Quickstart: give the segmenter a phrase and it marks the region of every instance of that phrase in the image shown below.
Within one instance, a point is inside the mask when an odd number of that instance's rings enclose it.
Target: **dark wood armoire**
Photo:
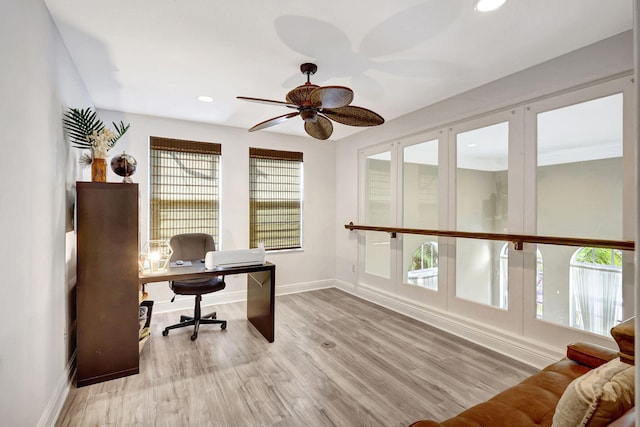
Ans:
[[[138,321],[139,307],[138,284],[138,184],[124,183],[77,182],[77,215],[76,219],[77,249],[77,387],[139,373],[139,330]]]

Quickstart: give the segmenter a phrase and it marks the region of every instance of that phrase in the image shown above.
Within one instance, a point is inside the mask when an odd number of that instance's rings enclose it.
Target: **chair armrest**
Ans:
[[[622,361],[630,364],[634,364],[634,350],[635,342],[634,335],[634,326],[635,318],[633,317],[615,326],[611,330],[611,334],[618,345],[620,350],[619,355]]]
[[[618,353],[615,351],[595,344],[580,342],[567,345],[567,358],[593,369],[594,369],[618,357]]]
[[[442,424],[439,423],[435,421],[429,420],[421,420],[413,423],[408,427],[442,427]]]

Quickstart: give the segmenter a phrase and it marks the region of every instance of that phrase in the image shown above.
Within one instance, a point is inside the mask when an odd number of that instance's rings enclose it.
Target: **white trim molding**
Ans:
[[[335,287],[335,280],[325,280],[301,283],[281,285],[277,285],[275,290],[276,296],[291,294]],[[235,302],[246,301],[247,297],[246,289],[239,291],[221,292],[203,295],[201,306],[206,306],[223,304]],[[175,302],[167,301],[154,301],[153,313],[162,313],[183,310],[193,309],[194,305],[194,300],[192,296],[176,296]]]
[[[37,424],[37,427],[47,427],[56,425],[56,422],[64,406],[66,400],[70,392],[72,381],[75,375],[75,369],[76,351],[74,351],[63,372],[54,391]]]

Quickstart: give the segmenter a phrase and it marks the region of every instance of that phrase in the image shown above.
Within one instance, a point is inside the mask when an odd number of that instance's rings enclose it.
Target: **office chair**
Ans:
[[[206,279],[189,279],[181,281],[170,281],[170,287],[176,295],[195,295],[194,317],[184,316],[179,317],[181,322],[167,327],[163,330],[162,335],[167,337],[169,330],[194,325],[194,331],[191,337],[192,341],[196,340],[200,324],[220,324],[222,330],[226,329],[227,323],[225,320],[218,320],[215,312],[202,316],[201,313],[201,305],[202,295],[223,290],[226,285],[223,278],[217,277]],[[212,236],[204,233],[188,233],[173,236],[170,240],[170,245],[173,250],[171,261],[174,262],[178,260],[189,261],[193,263],[200,263],[205,258],[207,251],[215,251],[215,243]]]

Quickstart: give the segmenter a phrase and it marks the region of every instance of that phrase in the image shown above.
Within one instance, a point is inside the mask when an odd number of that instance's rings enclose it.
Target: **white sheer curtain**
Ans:
[[[571,326],[579,328],[602,335],[607,336],[611,328],[615,325],[622,315],[622,277],[621,270],[613,268],[571,265],[570,272],[571,312],[575,314],[571,316]]]

